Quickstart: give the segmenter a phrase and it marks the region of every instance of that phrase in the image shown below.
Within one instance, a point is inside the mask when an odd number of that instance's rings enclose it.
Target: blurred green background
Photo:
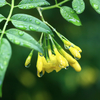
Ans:
[[[45,73],[45,74],[42,78],[38,78],[37,75],[36,63],[37,57],[37,53],[36,51],[34,52],[32,60],[31,65],[29,68],[25,68],[24,65],[25,60],[31,50],[23,47],[20,47],[11,43],[12,49],[12,57],[9,64],[5,77],[3,84],[3,96],[0,100],[100,100],[100,15],[96,13],[92,7],[91,6],[88,0],[84,0],[86,4],[86,6],[85,11],[81,14],[79,16],[82,23],[82,26],[79,27],[72,24],[66,21],[61,16],[58,8],[45,11],[43,13],[45,20],[49,22],[52,26],[56,28],[56,30],[62,34],[66,37],[72,42],[79,46],[83,50],[82,54],[82,58],[79,61],[80,64],[82,68],[82,71],[78,73],[71,67],[67,70],[62,69],[61,71],[57,73],[54,70],[53,72],[49,74]],[[40,19],[39,15],[36,9],[27,10],[23,10],[16,8],[15,8],[13,14],[18,13],[24,13],[32,15]],[[7,17],[8,14],[11,7],[5,6],[1,8],[0,9],[0,13]],[[40,37],[40,33],[33,32],[29,32],[30,35],[34,36],[37,41]],[[71,7],[71,1],[73,0],[70,0],[70,1],[64,4]],[[55,35],[55,39],[60,42],[57,42],[63,46],[60,40]],[[4,21],[0,24],[0,28],[2,29],[5,21]],[[46,0],[48,1],[52,4],[54,4],[54,0]],[[6,28],[14,27],[9,21],[9,26]],[[15,0],[15,4],[19,4],[20,0]],[[58,2],[62,1],[63,0],[58,0]],[[12,0],[8,0],[9,3]]]

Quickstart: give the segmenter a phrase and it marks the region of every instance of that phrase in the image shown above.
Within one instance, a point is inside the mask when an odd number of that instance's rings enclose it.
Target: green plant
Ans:
[[[81,14],[84,10],[85,8],[85,4],[83,0],[73,0],[72,3],[72,8],[67,6],[64,6],[62,5],[70,0],[62,0],[62,1],[58,3],[57,0],[55,0],[55,5],[50,6],[50,3],[45,0],[22,0],[18,5],[14,5],[14,0],[11,1],[11,4],[4,0],[0,0],[0,7],[2,7],[5,5],[7,5],[11,7],[8,17],[6,19],[1,13],[0,16],[0,21],[1,23],[4,19],[5,21],[5,25],[4,23],[3,29],[0,29],[0,34],[1,32],[0,39],[0,96],[2,96],[2,86],[4,77],[9,61],[11,57],[12,51],[11,46],[9,42],[10,41],[15,44],[29,48],[32,50],[26,60],[25,65],[26,67],[29,66],[34,49],[38,51],[37,68],[38,72],[37,73],[38,77],[41,77],[45,72],[46,71],[48,73],[52,72],[54,70],[57,72],[61,70],[63,68],[67,69],[69,65],[73,67],[77,72],[81,71],[81,68],[78,62],[77,63],[77,59],[80,59],[81,57],[80,53],[83,51],[77,46],[71,42],[65,37],[60,33],[44,19],[42,12],[46,10],[51,9],[58,8],[63,18],[69,22],[77,26],[81,26],[81,22],[77,14]],[[39,13],[41,20],[35,17],[33,16],[35,15],[20,14],[16,14],[12,15],[13,11],[14,8],[27,9],[32,9],[36,8]],[[69,50],[74,57],[74,58],[70,55],[58,44],[54,38],[54,34],[56,33],[57,35],[61,40],[64,43],[65,49]],[[96,12],[100,14],[100,1],[98,0],[90,0],[91,7],[92,6],[95,10]],[[36,31],[41,33],[41,36],[39,41],[37,42],[34,38],[24,31]],[[9,21],[11,21],[15,28],[9,28],[11,29],[6,30]],[[46,5],[48,7],[40,7]],[[4,36],[5,34],[7,38],[2,37]]]

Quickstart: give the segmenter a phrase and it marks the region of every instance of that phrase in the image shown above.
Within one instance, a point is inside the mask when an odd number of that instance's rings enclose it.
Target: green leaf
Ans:
[[[69,22],[73,23],[75,25],[80,26],[81,24],[80,20],[78,16],[74,11],[73,9],[67,6],[64,6],[60,8],[60,12],[63,18]]]
[[[41,32],[45,33],[53,35],[51,34],[53,34],[50,28],[44,23],[40,20],[30,15],[22,14],[16,14],[12,16],[11,21],[14,26],[18,28],[23,30],[34,31]]]
[[[7,69],[8,63],[9,65],[9,60],[10,60],[12,52],[11,47],[7,39],[3,38],[1,41],[0,46],[0,97],[2,97],[2,84],[4,79],[5,73]]]
[[[0,0],[0,7],[4,6],[5,4],[6,6],[6,1],[4,0]]]
[[[75,10],[77,14],[79,14],[83,12],[85,8],[85,4],[83,0],[73,0],[72,5],[73,9]]]
[[[1,13],[0,16],[0,22],[4,20],[5,18]]]
[[[39,43],[31,36],[25,32],[17,29],[12,28],[12,29],[7,30],[6,33],[7,38],[13,43],[15,44],[29,48],[34,49],[42,53],[43,53],[43,50]]]
[[[100,14],[100,0],[90,0],[90,3],[92,7],[93,7],[96,12]]]
[[[45,0],[23,0],[19,3],[18,7],[22,9],[29,9],[34,8],[45,5],[51,5]]]

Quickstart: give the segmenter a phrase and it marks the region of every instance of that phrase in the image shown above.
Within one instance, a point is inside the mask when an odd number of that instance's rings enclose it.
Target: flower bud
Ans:
[[[29,65],[31,61],[31,56],[28,56],[25,62],[25,67]]]
[[[73,64],[71,63],[70,62],[70,66],[74,68],[76,70],[74,71],[80,72],[81,71],[81,67],[77,61]]]
[[[28,68],[30,64],[33,53],[33,49],[28,56],[25,62],[25,67],[27,67]]]
[[[74,48],[77,49],[81,54],[82,51],[79,47],[75,45]]]
[[[62,55],[67,59],[68,63],[75,63],[76,60],[70,55],[62,49],[59,50]]]
[[[59,67],[64,68],[66,68],[66,66],[69,66],[68,61],[58,52],[56,48],[54,48],[54,51],[56,55],[58,63],[59,63]]]
[[[40,77],[41,77],[39,73],[41,73],[43,70],[43,64],[42,57],[44,57],[39,54],[41,53],[38,53],[37,63],[36,68],[37,66],[37,76]],[[44,73],[43,72],[43,74],[44,74]]]
[[[78,50],[72,47],[70,47],[69,50],[75,58],[76,58],[80,59],[81,57],[81,56]]]
[[[72,44],[72,43],[66,40],[64,40],[64,44],[67,46],[71,46]]]

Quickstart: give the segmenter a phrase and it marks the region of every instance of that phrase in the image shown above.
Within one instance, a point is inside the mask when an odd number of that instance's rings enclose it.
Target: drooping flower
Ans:
[[[52,55],[51,49],[48,49],[49,57],[50,58],[49,61],[52,65],[52,66],[56,72],[60,71],[61,69],[61,67],[59,67],[59,63],[57,59],[57,56],[53,54]]]
[[[73,63],[71,64],[75,63],[76,60],[69,54],[64,50],[61,48],[59,50],[62,55],[67,59],[68,63]]]
[[[42,55],[40,54],[42,53],[38,53],[37,63],[36,68],[37,66],[37,76],[40,77],[45,73],[44,69],[43,68],[43,60],[42,60],[44,56]],[[42,75],[39,74],[42,73]]]
[[[79,63],[76,61],[76,62],[72,64],[73,63],[69,63],[71,64],[69,65],[75,69],[75,71],[80,72],[81,71],[81,67]]]
[[[77,47],[79,46],[74,45],[73,47],[76,49],[81,53],[82,52],[81,48]]]
[[[32,50],[26,59],[25,63],[25,67],[28,67],[30,64],[33,53],[33,50]]]
[[[67,68],[65,67],[69,66],[68,61],[60,54],[56,48],[54,48],[54,51],[56,55],[58,63],[59,63],[59,67],[63,68]]]
[[[73,47],[69,47],[69,50],[74,57],[80,59],[81,57],[80,53],[77,49]]]
[[[71,46],[72,44],[72,43],[66,40],[63,40],[65,46],[68,47],[66,46]]]
[[[81,67],[77,61],[76,59],[75,59],[65,51],[60,47],[59,46],[59,50],[62,55],[66,58],[71,67],[72,67],[76,70],[74,71],[80,72],[81,71]]]

